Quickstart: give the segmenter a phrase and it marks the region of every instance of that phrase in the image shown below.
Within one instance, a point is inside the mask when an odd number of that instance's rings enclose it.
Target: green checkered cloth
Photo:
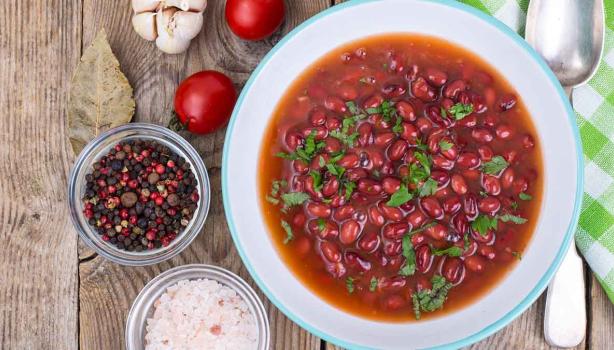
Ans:
[[[582,210],[575,239],[578,247],[613,303],[614,301],[614,0],[605,0],[606,23],[605,48],[600,66],[596,74],[589,83],[573,90],[573,105],[582,140],[585,165],[585,183]],[[492,15],[522,35],[524,35],[526,12],[530,0],[458,0]]]

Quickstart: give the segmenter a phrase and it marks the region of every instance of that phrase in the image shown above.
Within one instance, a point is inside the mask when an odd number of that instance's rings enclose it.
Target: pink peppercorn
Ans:
[[[156,165],[155,170],[158,174],[164,174],[166,170],[165,166],[161,164],[157,164],[159,165]]]

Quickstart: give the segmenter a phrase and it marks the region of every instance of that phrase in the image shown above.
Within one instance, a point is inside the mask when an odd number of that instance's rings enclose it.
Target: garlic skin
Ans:
[[[203,12],[207,4],[207,0],[132,0],[132,4],[135,14],[132,19],[133,27],[137,34],[146,40],[151,41],[155,40],[158,48],[165,53],[176,54],[186,51],[189,46],[191,40],[198,35],[201,30],[203,23]]]
[[[134,15],[132,21],[133,27],[137,34],[147,41],[154,41],[158,35],[156,29],[156,24],[155,20],[156,14],[155,12],[146,12]]]

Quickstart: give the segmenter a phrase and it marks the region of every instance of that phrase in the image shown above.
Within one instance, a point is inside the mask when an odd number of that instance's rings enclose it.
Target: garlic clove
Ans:
[[[135,13],[138,14],[145,12],[149,12],[154,11],[157,9],[160,4],[161,0],[132,0],[132,6]]]
[[[185,40],[173,38],[168,36],[159,36],[156,40],[156,46],[162,51],[168,54],[178,54],[183,52],[187,50],[190,44],[190,40]]]
[[[164,52],[171,54],[177,54],[185,51],[189,47],[190,39],[175,36],[176,24],[174,16],[178,10],[173,7],[162,10],[157,12],[156,20],[158,36],[156,42],[157,47]]]
[[[167,7],[173,6],[185,11],[201,12],[205,10],[207,4],[207,0],[165,0],[164,5]]]
[[[156,13],[154,12],[145,12],[133,16],[132,21],[133,27],[137,34],[146,40],[151,41],[155,40],[157,36],[155,19]]]
[[[203,17],[202,13],[178,11],[173,16],[175,27],[173,33],[173,37],[180,39],[190,40],[197,36],[200,32],[203,24]]]

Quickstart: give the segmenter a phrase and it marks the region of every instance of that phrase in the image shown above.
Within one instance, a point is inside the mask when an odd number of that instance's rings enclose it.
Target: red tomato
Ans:
[[[225,75],[216,71],[202,71],[192,75],[183,81],[176,90],[174,102],[175,111],[179,120],[190,132],[198,134],[204,134],[213,132],[227,123],[234,107],[237,97],[235,89],[231,80]]]
[[[230,29],[239,37],[246,40],[261,40],[271,35],[281,24],[284,18],[285,6],[283,0],[227,0],[225,10],[225,16]]]

